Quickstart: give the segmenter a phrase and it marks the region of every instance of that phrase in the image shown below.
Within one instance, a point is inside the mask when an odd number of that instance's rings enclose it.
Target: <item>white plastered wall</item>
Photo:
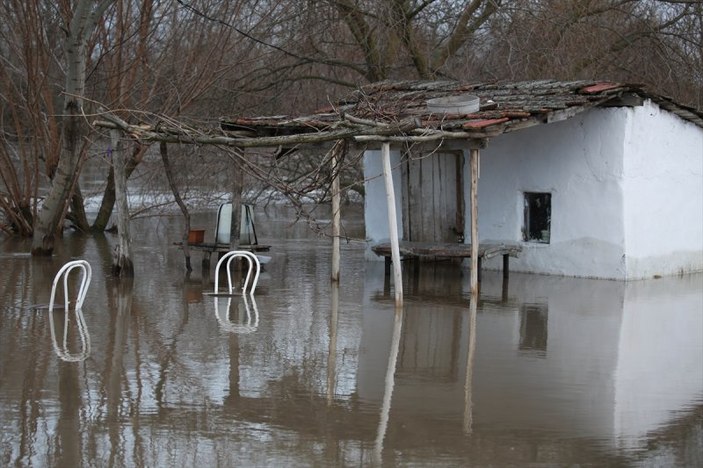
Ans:
[[[479,236],[481,240],[505,240],[522,243],[523,250],[519,258],[510,260],[510,270],[517,271],[597,278],[626,279],[623,183],[623,145],[627,111],[619,108],[591,110],[565,121],[538,126],[517,132],[502,135],[489,142],[487,148],[481,151],[481,165],[478,196],[479,216]],[[522,242],[524,192],[551,192],[551,236],[549,244]],[[501,268],[500,257],[483,263],[485,268]],[[470,210],[467,202],[467,233],[470,220]]]
[[[625,237],[627,273],[629,279],[648,278],[703,270],[703,129],[664,110],[649,100],[642,106],[624,110],[629,117],[625,132],[624,176],[625,210]]]
[[[493,139],[481,153],[479,188],[479,236],[481,240],[503,240],[522,243],[521,257],[511,259],[510,268],[515,271],[609,279],[637,279],[703,270],[703,130],[647,101],[642,107],[597,108],[567,120],[503,135]],[[364,174],[366,179],[365,218],[368,246],[366,259],[380,260],[370,249],[371,245],[389,239],[385,191],[380,151],[366,151],[364,158]],[[524,192],[550,192],[552,209],[550,244],[522,242]],[[402,211],[400,151],[391,151],[399,235],[402,239]],[[465,187],[466,213],[465,233],[470,233],[469,183]],[[485,261],[482,267],[500,269],[503,265],[500,257]],[[465,166],[465,180],[470,181],[468,151]]]

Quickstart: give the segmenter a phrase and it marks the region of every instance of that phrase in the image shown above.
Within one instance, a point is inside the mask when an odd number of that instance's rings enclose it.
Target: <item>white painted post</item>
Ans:
[[[338,144],[332,150],[331,164],[333,173],[332,186],[332,234],[333,238],[332,255],[332,269],[331,280],[334,282],[339,282],[340,278],[340,226],[341,222],[340,203],[340,184],[338,163],[340,159],[338,156]]]
[[[479,161],[480,154],[478,149],[470,149],[470,156],[471,183],[470,190],[471,224],[471,270],[470,281],[471,301],[477,300],[478,290],[478,257],[479,247],[478,224],[478,209],[477,200]]]
[[[391,258],[393,266],[394,279],[395,301],[396,307],[401,307],[403,302],[402,276],[399,245],[394,188],[392,177],[390,161],[390,147],[389,143],[383,143],[382,149],[383,169],[387,201],[387,206],[389,226],[389,232],[391,247]]]

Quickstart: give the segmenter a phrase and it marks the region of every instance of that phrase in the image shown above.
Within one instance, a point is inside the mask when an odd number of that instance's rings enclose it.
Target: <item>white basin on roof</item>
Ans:
[[[464,95],[458,95],[436,98],[427,100],[427,108],[430,112],[435,113],[460,114],[465,114],[477,112],[479,110],[480,106],[479,98],[474,95],[462,94]]]

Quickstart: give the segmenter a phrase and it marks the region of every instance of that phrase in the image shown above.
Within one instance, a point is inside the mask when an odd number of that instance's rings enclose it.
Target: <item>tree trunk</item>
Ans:
[[[49,192],[42,206],[33,235],[31,254],[37,256],[45,255],[49,256],[53,254],[55,237],[61,234],[63,221],[67,208],[67,204],[71,195],[80,157],[78,145],[83,133],[80,116],[80,104],[74,99],[70,99],[65,108],[66,115],[64,119],[64,146],[59,164]]]
[[[59,162],[48,194],[39,213],[33,236],[31,251],[33,255],[53,255],[55,238],[61,231],[67,208],[80,168],[82,142],[86,133],[85,120],[83,109],[83,98],[86,76],[86,46],[90,35],[102,14],[115,0],[103,0],[96,6],[92,0],[79,0],[75,6],[65,42],[65,69],[66,73],[63,127],[63,145]]]
[[[133,265],[131,257],[131,244],[129,224],[129,211],[127,199],[126,182],[126,157],[121,139],[121,132],[117,130],[113,130],[110,132],[113,151],[113,164],[115,176],[115,190],[117,203],[118,233],[118,243],[113,253],[113,275],[120,277],[134,277]]]
[[[115,193],[114,170],[111,165],[109,172],[106,186],[98,212],[91,228],[92,231],[97,232],[105,231],[112,214],[115,202]],[[127,181],[141,160],[143,154],[148,146],[136,143],[131,157],[127,163],[126,172]]]
[[[184,256],[186,261],[186,268],[188,272],[192,271],[189,247],[188,246],[188,240],[190,228],[190,216],[187,207],[180,196],[173,175],[168,155],[167,143],[161,141],[160,146],[160,152],[168,181],[176,202],[181,210],[184,217],[185,223],[184,235],[182,239]]]
[[[84,203],[84,199],[78,182],[76,182],[74,188],[72,197],[71,197],[69,218],[77,229],[84,233],[89,231],[90,226],[87,220]]]

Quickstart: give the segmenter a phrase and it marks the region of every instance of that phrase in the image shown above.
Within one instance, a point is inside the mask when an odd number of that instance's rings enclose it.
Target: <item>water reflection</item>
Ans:
[[[436,266],[413,287],[409,283],[405,308],[396,312],[391,298],[384,294],[383,263],[365,263],[363,244],[343,244],[341,286],[329,285],[330,256],[326,238],[286,238],[284,227],[265,243],[273,246],[262,291],[253,303],[237,297],[202,300],[202,292],[212,290],[208,270],[201,281],[185,279],[180,250],[162,244],[178,240],[181,231],[160,219],[135,226],[135,235],[151,243],[137,250],[135,284],[114,281],[109,275],[111,237],[67,242],[61,258],[45,260],[0,253],[4,274],[0,275],[0,459],[3,465],[98,465],[143,466],[215,464],[236,466],[413,464],[464,465],[590,464],[595,465],[655,464],[693,466],[701,463],[703,424],[703,275],[627,283],[512,274],[507,292],[500,272],[484,272],[479,301],[468,301],[468,278],[452,265]],[[46,303],[53,274],[67,258],[80,255],[95,266],[83,316],[90,328],[91,355],[78,364],[56,360],[46,315],[31,312],[31,304]],[[81,343],[72,316],[70,337],[69,344]],[[228,325],[253,326],[248,333],[230,332]],[[64,323],[57,320],[56,337],[62,337]],[[263,231],[277,224],[260,222]]]
[[[249,299],[245,293],[241,298],[241,304],[244,306],[245,318],[241,317],[238,303],[234,304],[234,311],[233,308],[232,297],[226,298],[226,305],[225,310],[221,316],[219,304],[225,298],[213,297],[215,316],[222,330],[231,333],[240,333],[244,334],[256,332],[259,324],[259,314],[255,298],[251,295]]]
[[[66,310],[60,314],[50,309],[48,313],[52,342],[56,355],[62,360],[68,362],[79,362],[88,358],[91,349],[90,336],[84,318],[82,309]],[[80,344],[77,351],[71,351],[72,346],[71,339],[76,340],[76,334]],[[59,331],[60,341],[57,336],[55,321],[55,315],[59,315],[61,318],[59,325]],[[71,321],[70,316],[73,313],[75,325],[71,334]]]

